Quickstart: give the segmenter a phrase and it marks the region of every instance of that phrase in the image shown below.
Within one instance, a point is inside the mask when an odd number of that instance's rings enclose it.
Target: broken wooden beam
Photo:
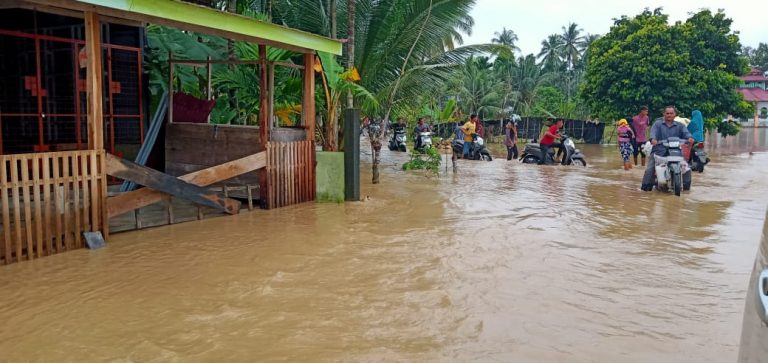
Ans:
[[[230,214],[236,214],[239,212],[240,202],[236,200],[222,197],[218,194],[207,189],[187,182],[175,177],[115,156],[111,154],[106,154],[106,162],[107,174],[145,186],[195,203],[223,211]]]
[[[262,151],[251,155],[215,166],[184,175],[178,178],[188,183],[203,187],[266,167],[266,152]],[[149,188],[143,188],[138,190],[121,194],[114,197],[110,197],[107,201],[107,209],[109,218],[161,201],[167,198],[168,194]]]

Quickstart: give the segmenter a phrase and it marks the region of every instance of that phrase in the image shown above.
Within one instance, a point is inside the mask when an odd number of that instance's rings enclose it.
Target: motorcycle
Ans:
[[[423,152],[425,150],[432,147],[432,132],[419,132],[417,137],[419,138],[419,143],[420,141],[419,147],[417,147],[417,151]]]
[[[405,128],[401,127],[395,127],[392,136],[389,141],[388,147],[390,151],[398,151],[405,152],[407,151],[406,142],[406,132]]]
[[[690,157],[690,162],[691,170],[703,173],[705,165],[706,165],[711,161],[707,153],[704,149],[704,142],[698,142],[693,146],[692,151]]]
[[[577,149],[575,144],[572,139],[565,134],[561,134],[561,141],[564,146],[565,152],[565,156],[564,154],[565,161],[564,165],[574,165],[587,167],[587,163],[583,155],[579,149]],[[540,147],[538,143],[527,143],[519,160],[524,163],[529,164],[538,164],[541,157]],[[554,159],[556,148],[550,148],[549,153],[550,158]]]
[[[690,189],[690,183],[684,185],[683,176],[685,173],[690,172],[690,167],[685,160],[681,146],[683,141],[676,137],[671,137],[661,143],[666,148],[664,156],[654,155],[655,165],[655,184],[658,191],[668,192],[671,188],[676,196],[680,196],[682,189],[686,190]]]
[[[478,135],[473,135],[473,140],[472,144],[470,148],[468,159],[473,160],[483,160],[492,161],[492,157],[488,151],[484,144],[484,139]],[[463,139],[454,139],[452,142],[452,147],[455,154],[459,155],[463,155],[463,146],[465,142]]]

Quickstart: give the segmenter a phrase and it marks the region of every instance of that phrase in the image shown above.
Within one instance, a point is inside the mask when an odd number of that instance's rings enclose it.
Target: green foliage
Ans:
[[[658,9],[652,12],[647,10],[633,18],[623,17],[617,20],[608,34],[593,42],[584,82],[581,88],[580,97],[596,115],[603,119],[617,119],[636,112],[642,104],[649,106],[653,118],[665,105],[674,104],[681,115],[689,115],[693,109],[699,109],[706,115],[717,117],[742,112],[742,97],[734,90],[739,83],[738,76],[746,72],[746,61],[739,55],[740,47],[738,35],[730,30],[731,21],[721,12],[713,13],[708,10],[703,10],[691,16],[686,22],[669,25],[667,16]]]
[[[736,122],[721,122],[717,123],[717,132],[724,137],[728,136],[737,135],[740,130],[740,125]]]
[[[411,154],[411,159],[402,166],[403,170],[425,170],[435,175],[438,175],[442,159],[441,155],[435,147],[425,149],[424,153],[413,150]]]
[[[768,44],[761,42],[758,47],[754,49],[750,47],[744,47],[742,53],[748,60],[749,65],[757,68],[764,72],[768,70]]]

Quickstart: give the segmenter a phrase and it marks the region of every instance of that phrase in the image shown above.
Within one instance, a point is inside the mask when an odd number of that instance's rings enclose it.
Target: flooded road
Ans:
[[[407,156],[383,152],[382,185],[370,185],[369,165],[364,163],[363,188],[364,202],[348,204],[310,204],[113,235],[107,248],[99,251],[81,250],[0,268],[0,361],[103,361],[126,362],[209,361],[471,361],[530,362],[730,362],[736,359],[746,287],[768,202],[767,153],[742,154],[757,140],[755,151],[767,149],[768,133],[746,131],[739,137],[711,142],[713,160],[704,173],[694,175],[693,191],[680,197],[638,191],[642,170],[624,172],[615,146],[580,146],[590,164],[587,168],[530,166],[497,158],[492,162],[460,162],[458,173],[431,177],[398,169]]]

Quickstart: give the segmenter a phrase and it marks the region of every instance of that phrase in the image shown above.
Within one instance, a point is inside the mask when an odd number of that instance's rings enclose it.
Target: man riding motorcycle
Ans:
[[[644,191],[652,191],[654,184],[655,156],[664,156],[666,149],[660,142],[671,137],[677,137],[683,140],[688,140],[689,145],[693,145],[694,140],[691,134],[683,124],[674,121],[676,114],[676,108],[673,106],[667,106],[664,111],[663,119],[657,119],[651,128],[650,137],[650,141],[653,146],[643,178],[641,188]],[[690,170],[683,175],[683,186],[684,190],[689,190],[691,183],[691,172]]]
[[[423,117],[419,117],[418,120],[417,124],[414,129],[414,133],[415,147],[418,151],[419,150],[423,147],[422,142],[420,135],[420,133],[425,132],[431,132],[431,130],[430,126],[425,123]]]

